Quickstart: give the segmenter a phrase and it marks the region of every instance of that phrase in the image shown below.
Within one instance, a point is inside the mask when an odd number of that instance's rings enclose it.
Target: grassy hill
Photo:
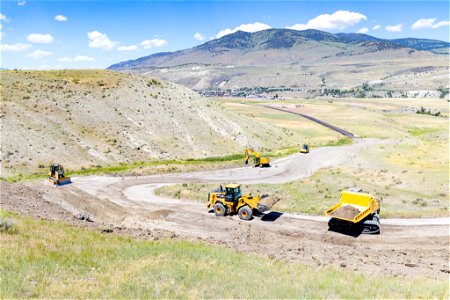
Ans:
[[[1,150],[2,172],[1,176],[5,177],[36,172],[44,173],[47,166],[52,162],[59,162],[72,171],[121,163],[127,164],[145,161],[183,159],[202,159],[243,153],[243,146],[251,145],[262,151],[274,150],[300,144],[303,138],[302,132],[263,122],[225,109],[222,104],[200,96],[187,88],[145,76],[97,70],[70,70],[66,71],[1,71],[1,85],[2,101],[1,106],[2,146]],[[328,140],[337,139],[336,135],[329,135]]]

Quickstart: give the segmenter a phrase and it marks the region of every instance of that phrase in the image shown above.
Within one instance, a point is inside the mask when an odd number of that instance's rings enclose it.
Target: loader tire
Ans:
[[[246,220],[246,221],[251,219],[252,217],[252,210],[251,208],[247,206],[243,206],[238,210],[238,214],[241,220]]]
[[[216,203],[214,206],[214,211],[215,215],[219,217],[220,216],[224,216],[226,212],[225,206],[221,203]]]

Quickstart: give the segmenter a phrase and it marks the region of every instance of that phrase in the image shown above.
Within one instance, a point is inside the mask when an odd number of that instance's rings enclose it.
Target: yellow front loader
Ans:
[[[251,220],[253,216],[261,213],[268,208],[259,203],[261,199],[259,195],[253,196],[249,194],[242,195],[241,189],[239,184],[227,184],[224,189],[221,185],[220,188],[210,192],[208,195],[208,200],[207,207],[214,210],[215,216],[224,216],[227,214],[233,214],[237,213],[242,220]]]
[[[248,164],[249,158],[252,156],[254,159],[254,166],[257,167],[270,167],[270,159],[266,157],[262,157],[259,153],[255,151],[251,148],[247,147],[246,146],[244,150],[245,152],[245,164]]]

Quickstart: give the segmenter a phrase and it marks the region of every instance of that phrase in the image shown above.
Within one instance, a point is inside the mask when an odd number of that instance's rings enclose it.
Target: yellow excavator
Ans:
[[[259,153],[255,151],[251,148],[247,147],[246,146],[244,150],[245,152],[245,164],[248,164],[249,158],[252,156],[254,160],[254,166],[257,167],[270,167],[270,159],[266,157],[262,157]]]
[[[48,176],[49,181],[55,185],[62,185],[67,184],[71,182],[71,178],[69,177],[65,177],[64,173],[64,169],[62,165],[56,164],[52,164],[49,169]]]
[[[259,203],[262,198],[258,195],[254,196],[247,194],[243,195],[239,184],[227,184],[224,188],[221,186],[208,194],[208,200],[207,207],[214,210],[215,216],[224,216],[227,214],[233,214],[237,213],[242,220],[251,220],[253,215],[257,215],[267,210],[267,207]]]

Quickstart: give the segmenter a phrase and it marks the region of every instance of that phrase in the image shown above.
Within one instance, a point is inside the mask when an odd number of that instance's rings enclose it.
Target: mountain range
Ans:
[[[113,70],[146,73],[196,89],[220,88],[228,89],[259,86],[268,87],[294,87],[302,89],[337,88],[350,88],[361,85],[365,82],[372,81],[386,80],[393,76],[408,75],[425,72],[432,73],[438,72],[440,77],[443,71],[448,70],[448,54],[450,43],[443,41],[411,38],[387,40],[364,34],[352,33],[339,33],[335,34],[312,29],[300,31],[287,29],[269,29],[252,33],[239,31],[188,49],[159,53],[115,64],[107,68]],[[434,89],[446,82],[431,80],[434,84],[430,84],[426,77],[424,83],[418,85],[414,77],[410,79],[415,82],[414,89]],[[401,88],[411,89],[410,83]],[[346,73],[345,77],[338,74]],[[396,86],[389,86],[395,90]]]

